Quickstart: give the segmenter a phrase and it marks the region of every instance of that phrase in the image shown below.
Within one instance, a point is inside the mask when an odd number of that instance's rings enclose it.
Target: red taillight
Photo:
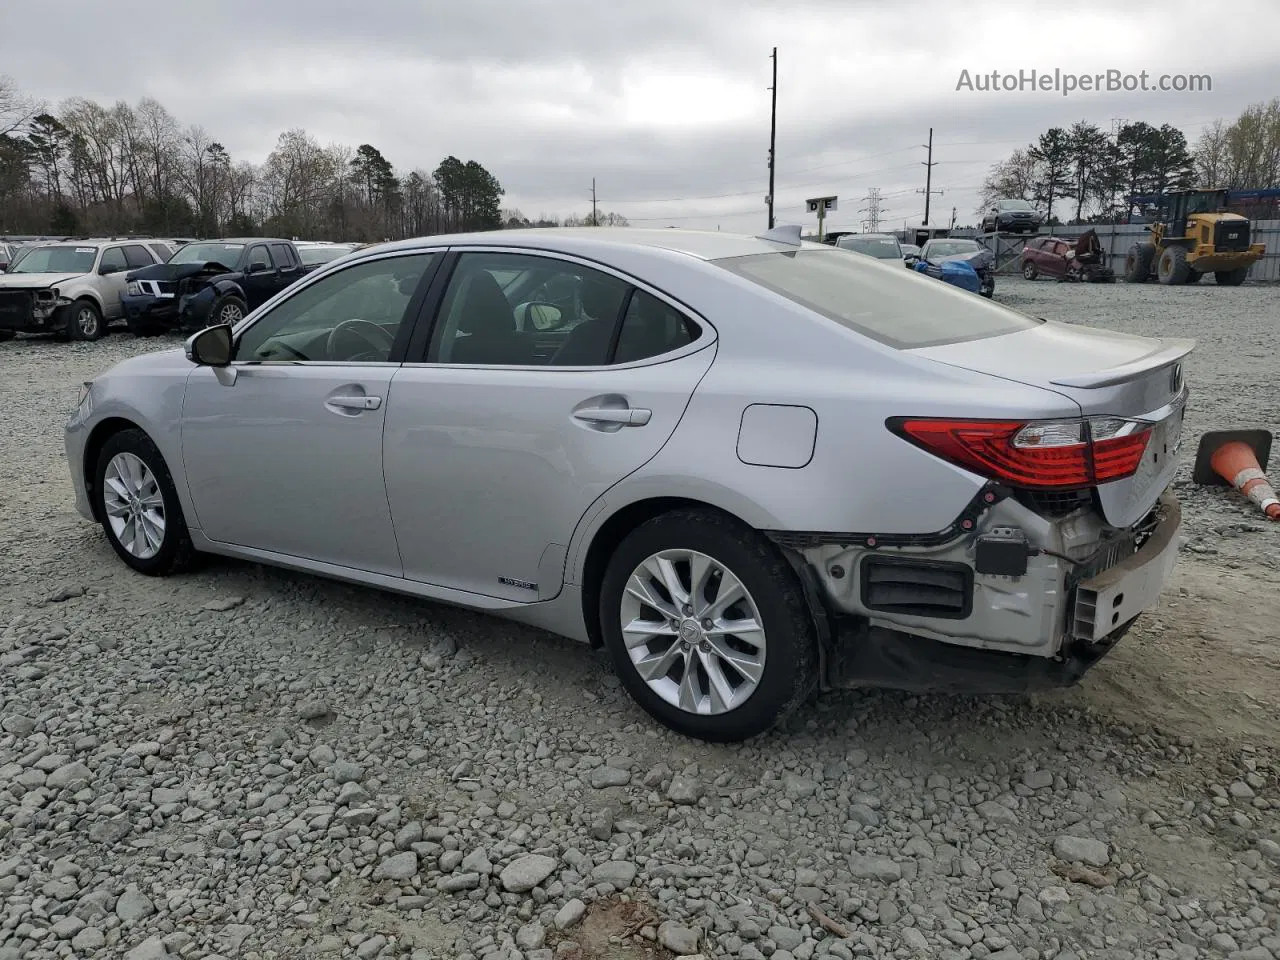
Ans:
[[[1130,476],[1139,468],[1150,436],[1151,424],[1115,417],[1098,417],[1080,420],[1026,421],[895,418],[889,421],[890,429],[931,453],[981,475],[1019,488],[1064,490],[1084,488]]]

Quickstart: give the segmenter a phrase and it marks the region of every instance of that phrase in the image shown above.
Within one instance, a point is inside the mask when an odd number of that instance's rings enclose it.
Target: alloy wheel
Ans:
[[[91,338],[95,336],[98,330],[99,319],[95,310],[86,304],[78,309],[76,316],[76,325],[82,336],[86,338]]]
[[[640,563],[628,578],[620,607],[621,636],[632,665],[646,685],[665,702],[693,715],[719,715],[739,707],[755,692],[765,671],[766,637],[759,609],[741,580],[715,558],[693,550],[674,549],[657,552]]]
[[[163,545],[165,534],[165,509],[163,497],[156,477],[144,461],[133,453],[121,452],[111,459],[104,474],[103,491],[104,508],[113,534],[122,547],[133,557],[144,561],[154,557]]]
[[[234,303],[227,303],[222,306],[218,314],[217,323],[222,324],[234,325],[240,321],[244,315],[238,304]]]

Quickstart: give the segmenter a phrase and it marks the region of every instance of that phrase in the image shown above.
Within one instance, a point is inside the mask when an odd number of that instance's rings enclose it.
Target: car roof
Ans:
[[[264,242],[269,243],[273,242],[280,243],[289,243],[293,242],[282,238],[266,237],[230,237],[226,238],[215,238],[192,241],[192,243],[199,243],[246,244]]]
[[[852,233],[843,235],[840,239],[898,239],[892,235],[885,233]]]
[[[710,260],[767,253],[792,252],[798,249],[831,250],[830,245],[811,242],[787,243],[744,234],[680,229],[598,227],[571,227],[567,228],[528,228],[431,236],[378,244],[368,249],[371,254],[426,247],[461,246],[534,247],[548,251],[587,256],[620,248],[665,250],[702,260]]]

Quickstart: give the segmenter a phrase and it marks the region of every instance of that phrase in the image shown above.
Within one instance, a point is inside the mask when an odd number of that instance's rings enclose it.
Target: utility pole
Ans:
[[[957,217],[957,209],[954,205],[951,212],[951,216],[949,228],[949,232],[955,230]]]
[[[924,191],[917,190],[917,192],[923,192],[925,197],[924,217],[923,223],[926,227],[929,223],[931,197],[934,192],[931,188],[931,179],[932,167],[937,164],[932,160],[932,138],[933,130],[929,127],[928,143],[923,145],[927,151],[927,161],[922,162],[926,167],[926,183]],[[940,195],[943,191],[937,191]]]
[[[592,209],[591,226],[598,226],[596,189],[596,181],[593,176],[592,183]]]
[[[861,222],[866,232],[878,232],[881,218],[881,189],[877,188],[870,188],[867,196],[862,198],[867,202],[867,206],[860,208],[858,212],[867,212],[867,217]]]
[[[775,225],[774,212],[775,157],[776,143],[776,97],[777,75],[777,49],[775,45],[771,52],[772,67],[771,106],[771,121],[770,142],[768,158],[769,181],[767,201],[768,209],[768,228],[773,229]]]

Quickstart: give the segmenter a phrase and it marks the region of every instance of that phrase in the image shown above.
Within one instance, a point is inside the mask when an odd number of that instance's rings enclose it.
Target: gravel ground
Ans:
[[[159,345],[117,334],[96,345],[25,339],[0,345],[0,483],[8,494],[0,531],[0,958],[282,958],[319,956],[634,960],[685,955],[791,960],[823,957],[1280,959],[1280,799],[1277,533],[1237,498],[1180,484],[1188,521],[1187,546],[1165,603],[1077,688],[1058,695],[983,700],[870,693],[827,695],[788,729],[735,748],[696,744],[659,729],[632,706],[597,654],[532,630],[442,607],[241,563],[216,561],[198,573],[159,582],[131,574],[71,505],[60,435],[77,383],[115,360]],[[1092,287],[1002,279],[997,297],[1032,313],[1140,332],[1199,336],[1202,345],[1190,364],[1189,452],[1203,428],[1251,425],[1280,429],[1272,330],[1280,315],[1275,288]]]

